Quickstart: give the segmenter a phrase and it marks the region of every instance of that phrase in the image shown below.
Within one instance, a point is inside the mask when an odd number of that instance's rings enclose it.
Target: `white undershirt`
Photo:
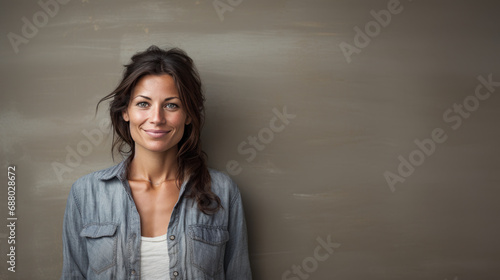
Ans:
[[[167,234],[155,237],[145,237],[141,236],[141,279],[149,280],[150,279],[158,280],[165,279],[170,279],[169,274],[169,259],[167,241]]]

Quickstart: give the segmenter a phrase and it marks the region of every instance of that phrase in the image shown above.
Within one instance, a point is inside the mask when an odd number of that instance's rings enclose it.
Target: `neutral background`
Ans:
[[[130,56],[150,45],[184,48],[197,64],[206,90],[207,122],[202,136],[211,167],[227,172],[228,161],[237,161],[242,171],[231,176],[242,191],[248,224],[250,250],[254,279],[472,279],[498,279],[500,275],[500,178],[499,85],[485,100],[474,98],[479,76],[500,82],[500,22],[498,1],[400,1],[399,11],[381,26],[370,12],[386,11],[391,1],[220,0],[228,10],[218,13],[212,1],[124,1],[72,0],[47,17],[36,0],[1,1],[0,25],[1,88],[0,117],[1,165],[0,187],[0,243],[0,279],[54,279],[60,276],[62,257],[61,228],[66,199],[72,183],[83,175],[112,165],[109,129],[91,143],[85,133],[97,134],[108,113],[103,105],[94,119],[96,101],[114,89]],[[7,168],[15,164],[17,176],[16,273],[7,272],[7,222]],[[441,129],[447,139],[423,155],[414,141],[428,139],[435,128]],[[293,115],[282,131],[270,134],[269,128],[276,111],[284,111]],[[15,48],[7,34],[23,36],[24,18],[40,26],[36,32],[25,26],[26,39]],[[340,47],[342,43],[355,47],[359,47],[347,60]],[[317,246],[328,239],[337,246],[331,254]],[[391,187],[384,175],[387,171],[402,178]],[[371,37],[363,41],[356,29],[368,27]],[[260,151],[252,148],[247,137],[258,137]],[[412,173],[398,165],[409,160],[415,163]],[[257,150],[254,160],[237,148]],[[488,88],[480,87],[479,92],[486,96]],[[301,272],[292,272],[292,266],[300,266]],[[53,166],[66,167],[58,174]],[[466,102],[462,115],[456,110]],[[324,259],[317,260],[317,251]]]

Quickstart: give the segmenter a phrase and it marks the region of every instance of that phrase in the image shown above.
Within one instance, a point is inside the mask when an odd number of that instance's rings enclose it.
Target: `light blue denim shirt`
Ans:
[[[83,176],[73,184],[68,197],[63,226],[63,269],[61,279],[141,279],[140,261],[141,235],[140,217],[132,197],[130,187],[125,177],[126,162],[123,161],[118,165]],[[210,168],[212,191],[219,196],[223,208],[213,215],[207,215],[198,210],[197,203],[186,197],[186,179],[181,186],[179,198],[173,209],[168,227],[168,243],[170,279],[208,280],[231,279],[241,280],[252,279],[248,255],[246,223],[240,193],[235,183],[225,174]]]

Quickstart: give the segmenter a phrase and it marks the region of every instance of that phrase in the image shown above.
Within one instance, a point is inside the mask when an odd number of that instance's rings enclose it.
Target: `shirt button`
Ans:
[[[180,274],[176,271],[174,271],[173,274],[174,276],[178,276]]]
[[[173,235],[172,234],[169,238],[171,239],[169,240],[173,240],[171,241],[175,240],[175,236]]]
[[[135,275],[136,271],[135,273],[135,270],[132,270],[131,273],[133,275]]]

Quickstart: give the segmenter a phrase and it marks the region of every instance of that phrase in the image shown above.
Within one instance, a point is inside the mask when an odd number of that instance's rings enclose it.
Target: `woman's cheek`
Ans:
[[[170,115],[168,119],[167,120],[167,124],[170,119],[170,125],[177,127],[180,127],[183,122],[183,114],[180,112],[175,114]]]

